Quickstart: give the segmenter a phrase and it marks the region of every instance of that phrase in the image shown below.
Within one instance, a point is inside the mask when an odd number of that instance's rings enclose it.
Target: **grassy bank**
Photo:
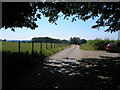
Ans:
[[[90,40],[86,43],[81,45],[80,48],[84,50],[100,50],[104,51],[106,47],[107,44],[110,43],[116,43],[120,42],[120,41],[115,40],[103,39],[105,40],[101,39],[97,39],[93,40]]]

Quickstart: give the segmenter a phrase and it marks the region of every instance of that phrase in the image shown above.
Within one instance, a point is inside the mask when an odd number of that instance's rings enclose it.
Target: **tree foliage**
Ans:
[[[76,37],[74,37],[72,38],[71,36],[70,40],[70,44],[78,44],[79,46],[80,42],[80,38]]]
[[[83,44],[87,42],[87,40],[83,39],[81,39],[80,42],[80,44]]]
[[[23,27],[31,28],[32,29],[36,29],[34,28],[38,27],[35,22],[36,21],[36,17],[37,17],[36,12],[37,12],[36,10],[36,6],[33,5],[35,4],[24,2],[25,3],[10,2],[4,2],[2,5],[2,19],[3,17],[2,23],[2,27],[6,28],[4,29],[11,28],[13,29],[10,29],[14,31],[14,28],[18,27],[22,28]],[[35,14],[36,16],[35,18]]]
[[[80,19],[84,21],[85,21],[91,18],[93,19],[96,17],[98,17],[98,20],[97,20],[95,25],[92,26],[92,28],[95,28],[100,29],[98,28],[107,26],[107,28],[105,31],[111,32],[115,32],[119,30],[120,30],[120,20],[119,15],[120,11],[120,7],[119,3],[112,3],[98,2],[100,3],[94,2],[26,2],[22,3],[22,2],[17,3],[9,2],[3,2],[2,7],[3,10],[2,14],[3,18],[2,27],[6,28],[12,28],[13,32],[14,30],[14,28],[18,27],[23,28],[21,27],[25,27],[29,28],[34,29],[39,26],[34,22],[38,20],[36,19],[41,19],[41,14],[45,15],[44,16],[49,18],[49,20],[47,20],[51,23],[55,23],[56,25],[56,22],[60,16],[59,17],[59,13],[61,13],[63,14],[63,18],[68,20],[69,19],[70,19],[72,15],[72,18],[71,20],[72,22]]]
[[[47,43],[70,43],[66,40],[55,39],[48,37],[34,37],[34,39],[33,37],[31,41],[33,42],[40,43],[38,42]]]
[[[71,37],[70,40],[70,44],[74,44],[79,45],[87,42],[87,40],[83,39],[78,38],[80,37]]]

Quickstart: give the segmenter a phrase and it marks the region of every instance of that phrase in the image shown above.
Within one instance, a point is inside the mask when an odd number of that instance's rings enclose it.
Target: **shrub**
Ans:
[[[119,40],[116,40],[104,39],[105,40],[101,39],[98,38],[94,40],[90,40],[86,43],[87,47],[89,44],[90,46],[95,48],[97,50],[105,50],[107,44],[110,43],[116,43],[120,42]]]

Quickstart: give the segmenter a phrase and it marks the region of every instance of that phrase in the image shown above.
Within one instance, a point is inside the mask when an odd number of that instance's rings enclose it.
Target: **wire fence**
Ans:
[[[22,41],[15,42],[11,42],[5,41],[3,42],[2,43],[2,51],[19,52],[17,53],[26,52],[31,52],[29,53],[40,52],[44,50],[44,49],[49,50],[58,48],[65,47],[71,45],[68,43],[51,43],[53,42],[49,43],[45,42],[47,43],[38,42],[40,43],[30,42],[20,42]]]

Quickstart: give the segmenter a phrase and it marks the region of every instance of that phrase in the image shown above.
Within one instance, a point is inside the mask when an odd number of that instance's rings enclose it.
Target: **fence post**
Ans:
[[[56,43],[56,47],[58,47],[58,43]]]
[[[40,42],[40,54],[42,51],[42,42]]]
[[[20,53],[20,41],[18,41],[18,53]]]
[[[54,44],[54,49],[55,47],[55,42]]]
[[[58,42],[58,48],[59,46],[60,42],[59,44]]]
[[[46,49],[48,49],[47,45],[47,41],[46,44]]]
[[[51,50],[52,48],[52,41],[51,43]]]
[[[32,42],[32,55],[34,52],[34,42]]]

